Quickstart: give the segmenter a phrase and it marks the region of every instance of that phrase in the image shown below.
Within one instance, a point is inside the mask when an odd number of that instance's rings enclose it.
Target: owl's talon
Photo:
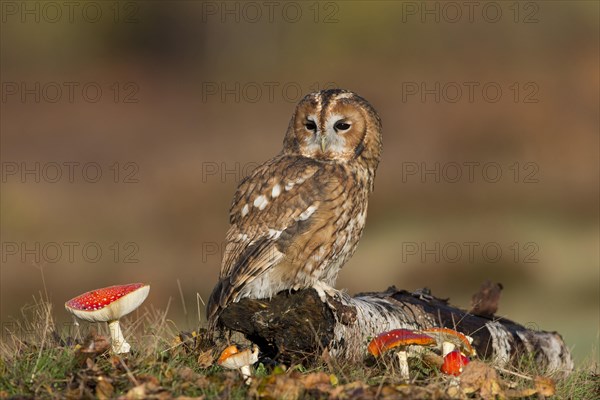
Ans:
[[[320,299],[323,303],[327,303],[329,304],[328,300],[328,296],[332,298],[337,300],[340,296],[339,291],[323,282],[318,281],[312,286],[318,294]]]

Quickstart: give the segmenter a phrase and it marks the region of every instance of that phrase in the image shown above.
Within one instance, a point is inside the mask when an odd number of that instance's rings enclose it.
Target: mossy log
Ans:
[[[472,314],[450,305],[447,300],[434,297],[425,290],[412,293],[392,287],[383,292],[362,293],[353,297],[341,292],[323,302],[315,290],[309,289],[296,292],[283,292],[269,300],[244,299],[227,307],[220,317],[220,322],[225,328],[242,333],[251,341],[257,344],[263,353],[269,357],[286,361],[310,358],[322,354],[324,350],[337,359],[353,362],[363,360],[367,355],[367,345],[371,338],[385,331],[400,328],[419,330],[434,327],[445,327],[457,330],[473,338],[473,345],[479,357],[490,360],[500,367],[520,361],[523,357],[529,357],[548,372],[560,372],[566,375],[573,369],[572,357],[562,338],[558,333],[529,329],[517,323],[502,317],[484,317]]]

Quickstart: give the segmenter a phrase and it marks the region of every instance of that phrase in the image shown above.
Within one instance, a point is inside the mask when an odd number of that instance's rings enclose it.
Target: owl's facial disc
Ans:
[[[284,150],[306,157],[325,161],[348,162],[361,156],[369,140],[368,132],[372,131],[371,136],[379,135],[379,125],[377,116],[366,101],[353,93],[339,90],[326,90],[308,95],[298,105],[284,142]]]
[[[341,103],[333,105],[328,109],[318,113],[312,112],[306,113],[302,113],[298,116],[301,122],[301,131],[300,140],[301,144],[300,149],[302,154],[308,157],[326,160],[348,160],[353,157],[353,149],[356,145],[355,140],[362,140],[362,135],[356,129],[364,129],[362,114],[350,105]]]

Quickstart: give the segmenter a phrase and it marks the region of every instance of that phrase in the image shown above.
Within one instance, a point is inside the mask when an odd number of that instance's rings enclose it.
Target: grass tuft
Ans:
[[[222,369],[212,363],[219,350],[207,345],[196,332],[182,332],[167,316],[167,312],[150,307],[136,316],[123,320],[124,333],[132,345],[132,353],[124,355],[114,355],[109,350],[108,330],[105,324],[89,324],[57,326],[53,317],[53,306],[40,295],[31,305],[23,307],[20,318],[4,325],[0,347],[0,398],[101,398],[224,398],[241,399],[249,397],[264,398],[400,398],[447,399],[457,387],[456,381],[440,373],[436,368],[416,360],[411,361],[411,382],[402,382],[398,375],[395,357],[382,358],[375,363],[341,364],[324,352],[320,362],[302,365],[285,366],[263,361],[254,367],[254,377],[251,385],[246,385],[239,373]],[[578,368],[570,376],[556,382],[556,398],[581,399],[600,398],[600,378],[598,372],[598,363],[594,361]],[[512,393],[526,394],[533,386],[541,372],[531,358],[524,358],[510,369],[495,369],[499,386]],[[470,396],[474,398],[481,394],[477,388]],[[491,370],[489,364],[480,364]]]

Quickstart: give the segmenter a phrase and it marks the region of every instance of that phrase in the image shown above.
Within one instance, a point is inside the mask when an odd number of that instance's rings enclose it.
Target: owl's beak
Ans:
[[[325,152],[327,145],[327,138],[325,136],[321,136],[320,140],[321,148],[322,152]]]

